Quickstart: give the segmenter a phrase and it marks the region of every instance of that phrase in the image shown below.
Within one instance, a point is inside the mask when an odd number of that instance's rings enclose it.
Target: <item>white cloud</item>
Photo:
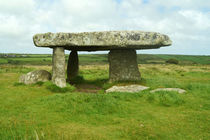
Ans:
[[[116,0],[44,0],[46,1],[38,0],[1,0],[0,5],[0,52],[16,52],[20,53],[24,52],[37,53],[42,53],[50,52],[49,49],[38,48],[34,47],[32,40],[33,34],[43,32],[74,32],[91,31],[114,30],[138,30],[155,31],[167,34],[172,38],[174,46],[157,50],[150,50],[145,52],[152,53],[171,53],[194,54],[210,54],[209,44],[210,24],[210,1],[204,0],[196,1],[198,0],[172,0],[174,1],[158,0],[153,1],[149,0],[146,4],[143,0],[121,0],[120,2]]]
[[[205,30],[210,28],[210,13],[205,14],[199,11],[187,10],[181,10],[183,11],[179,11],[180,16],[181,15],[191,23],[191,25],[194,25],[196,29]]]
[[[0,13],[11,15],[12,13],[12,15],[25,14],[29,14],[27,13],[36,7],[34,7],[35,5],[35,1],[33,0],[1,0],[0,3]]]
[[[155,5],[164,6],[162,7],[171,8],[178,7],[186,9],[198,9],[206,7],[209,8],[210,6],[210,1],[206,0],[173,0],[169,1],[163,0],[157,0],[153,1],[155,0],[151,1],[151,0],[149,1]]]

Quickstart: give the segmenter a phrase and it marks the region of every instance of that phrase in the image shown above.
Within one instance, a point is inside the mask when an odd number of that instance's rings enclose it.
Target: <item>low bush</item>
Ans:
[[[179,61],[176,59],[169,59],[165,61],[167,62],[165,63],[172,64],[179,64]]]

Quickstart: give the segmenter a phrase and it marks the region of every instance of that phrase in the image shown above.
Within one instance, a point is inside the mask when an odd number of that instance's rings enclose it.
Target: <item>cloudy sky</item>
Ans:
[[[52,32],[76,32],[95,31],[118,30],[134,30],[153,31],[163,33],[169,35],[173,42],[172,46],[164,48],[150,50],[138,51],[138,53],[174,54],[203,55],[210,55],[210,0],[0,0],[0,53],[51,53],[53,50],[46,48],[38,48],[33,45],[32,36],[37,33]]]

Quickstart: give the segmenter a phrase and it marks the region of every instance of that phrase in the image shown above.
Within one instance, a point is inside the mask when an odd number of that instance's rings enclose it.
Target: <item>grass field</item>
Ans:
[[[174,57],[182,63],[180,65],[164,64],[140,64],[139,68],[141,72],[142,79],[139,83],[150,87],[150,89],[139,93],[111,93],[107,94],[103,91],[111,86],[108,82],[108,68],[106,55],[80,55],[80,61],[82,64],[80,67],[79,79],[75,79],[73,86],[77,88],[74,91],[70,90],[63,93],[49,89],[50,82],[31,85],[18,84],[18,79],[20,75],[36,69],[43,69],[51,71],[51,66],[43,65],[51,61],[51,57],[39,56],[28,58],[9,58],[19,64],[2,64],[9,59],[4,58],[0,58],[0,96],[0,140],[20,139],[27,140],[35,140],[79,139],[114,140],[119,139],[130,140],[143,139],[159,139],[167,140],[171,139],[182,140],[210,140],[210,68],[209,61],[209,57],[179,56],[156,55],[137,58],[141,60],[149,63],[157,57],[164,63],[170,57]],[[179,94],[175,92],[160,92],[152,94],[148,91],[159,87],[175,87],[184,89],[188,92],[185,94]],[[120,85],[126,83],[116,83]],[[47,61],[39,61],[45,59]],[[153,63],[161,63],[161,61]],[[93,61],[98,59],[98,62]],[[145,59],[149,57],[152,59]]]
[[[209,65],[210,63],[210,56],[203,56],[177,55],[170,55],[152,54],[138,54],[137,60],[138,62],[138,64],[165,64],[165,62],[169,59],[174,59],[178,60],[180,65],[188,65],[205,64]],[[3,64],[25,65],[51,65],[52,61],[52,56],[49,54],[41,54],[43,55],[37,54],[29,54],[24,57],[8,58],[0,58],[0,65]],[[79,57],[80,65],[87,65],[100,64],[100,65],[104,64],[108,64],[107,54],[80,54]],[[68,59],[68,55],[66,55],[66,60]],[[20,54],[15,54],[18,56],[20,56]]]

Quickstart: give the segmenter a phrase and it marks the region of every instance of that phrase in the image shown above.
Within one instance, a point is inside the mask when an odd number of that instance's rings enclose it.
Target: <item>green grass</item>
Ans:
[[[182,139],[210,139],[210,122],[209,118],[210,114],[210,85],[210,66],[188,66],[166,65],[141,65],[140,68],[144,81],[144,85],[148,86],[152,89],[159,87],[178,87],[187,90],[187,94],[179,94],[175,92],[159,92],[151,94],[148,90],[138,93],[116,93],[106,94],[102,91],[111,85],[107,84],[108,74],[108,68],[104,66],[81,67],[80,72],[80,78],[75,80],[79,84],[86,84],[98,86],[102,89],[98,94],[79,92],[71,86],[64,94],[59,88],[58,90],[50,83],[40,83],[31,85],[17,84],[18,78],[22,73],[26,73],[34,68],[19,66],[0,66],[0,133],[0,139],[8,140],[13,139],[92,139]]]
[[[40,67],[24,66],[2,65],[0,68],[0,139],[4,140],[17,139],[25,139],[29,140],[38,139],[42,140],[65,139],[101,139],[115,139],[159,139],[163,140],[174,139],[180,140],[181,139],[201,139],[205,140],[210,139],[210,85],[210,65],[191,66],[175,65],[140,65],[139,68],[143,79],[142,84],[150,87],[150,89],[139,93],[114,93],[106,94],[103,90],[113,85],[108,83],[108,66],[81,66],[79,74],[80,76],[76,78],[72,86],[68,85],[64,91],[56,87],[49,82],[45,83],[40,82],[36,84],[29,85],[19,84],[18,79],[21,74],[26,73],[35,69],[45,68],[50,69],[50,67],[38,66]],[[175,92],[163,92],[151,93],[148,91],[161,87],[174,87],[186,89],[187,94],[179,94]],[[85,84],[90,87],[93,86],[98,86],[98,94],[79,91],[75,87]]]
[[[46,82],[45,85],[47,89],[54,93],[60,93],[73,92],[75,89],[75,87],[71,85],[67,84],[66,87],[60,88],[62,87],[59,87],[56,85],[50,82]],[[35,84],[42,85],[42,82],[39,82]]]
[[[183,64],[210,64],[210,57],[208,56],[201,56],[185,55],[157,55],[158,57],[164,59],[164,60],[171,59],[171,58],[176,59],[182,63]]]

